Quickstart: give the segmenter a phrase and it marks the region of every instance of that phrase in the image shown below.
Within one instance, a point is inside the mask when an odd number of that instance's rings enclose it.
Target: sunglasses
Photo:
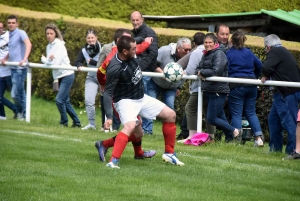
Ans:
[[[182,49],[186,52],[191,51],[191,49],[189,48],[182,48],[181,46],[181,50]]]

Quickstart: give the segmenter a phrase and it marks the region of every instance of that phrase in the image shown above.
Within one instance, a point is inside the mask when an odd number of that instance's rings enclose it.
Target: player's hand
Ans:
[[[112,119],[107,119],[104,124],[104,128],[105,130],[109,130],[111,125],[112,125]]]

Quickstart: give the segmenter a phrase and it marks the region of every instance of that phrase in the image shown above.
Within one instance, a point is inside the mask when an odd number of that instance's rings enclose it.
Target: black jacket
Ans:
[[[158,53],[158,39],[156,34],[153,29],[152,29],[149,27],[144,23],[137,29],[133,29],[132,31],[134,35],[135,38],[141,38],[145,39],[147,37],[152,37],[153,39],[152,43],[151,44],[146,51],[139,55],[137,55],[137,58],[139,62],[139,65],[142,71],[148,71],[152,72],[157,68],[156,61]],[[137,43],[139,42],[141,41],[137,41]]]
[[[272,47],[266,56],[266,59],[263,64],[262,71],[263,75],[272,79],[272,80],[279,81],[300,82],[300,71],[296,60],[294,56],[285,48],[281,46],[279,47]],[[276,87],[277,91],[278,92],[279,92],[284,96],[300,91],[300,88],[290,87]]]
[[[204,78],[213,76],[226,77],[228,76],[228,71],[227,58],[225,53],[226,51],[225,47],[221,44],[219,47],[213,50],[208,51],[207,53],[203,55],[198,68],[197,69],[197,70]],[[228,83],[224,82],[218,82],[208,81],[204,80],[206,81],[202,81],[202,91],[212,92],[219,93],[229,93],[230,89]]]

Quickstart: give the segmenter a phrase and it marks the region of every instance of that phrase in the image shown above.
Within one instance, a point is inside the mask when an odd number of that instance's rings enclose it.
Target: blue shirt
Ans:
[[[24,41],[24,40],[29,38],[25,31],[24,31],[17,28],[14,31],[10,32],[9,33],[9,41],[8,45],[9,49],[9,56],[8,61],[13,62],[19,62],[22,60],[23,60],[25,54],[26,48]],[[11,66],[12,69],[23,69],[27,67],[17,66]]]
[[[247,48],[243,48],[237,49],[233,47],[232,47],[228,50],[227,50],[226,54],[228,61],[228,76],[231,77],[244,78],[248,77],[257,78],[260,76],[262,69],[262,62],[255,56],[251,50]]]

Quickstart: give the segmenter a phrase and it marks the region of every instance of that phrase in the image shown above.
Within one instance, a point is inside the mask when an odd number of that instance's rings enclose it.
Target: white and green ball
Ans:
[[[181,80],[183,75],[183,71],[182,67],[178,64],[174,62],[171,62],[167,64],[164,68],[164,75],[166,80],[170,82],[175,82]]]

